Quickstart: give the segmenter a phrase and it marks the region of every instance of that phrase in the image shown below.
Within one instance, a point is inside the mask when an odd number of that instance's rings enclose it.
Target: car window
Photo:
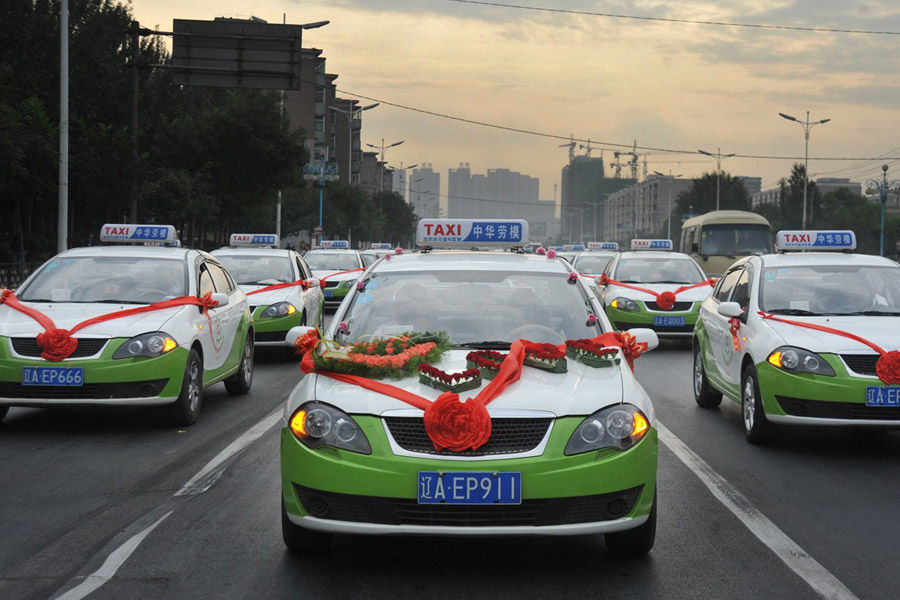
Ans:
[[[340,271],[354,269],[361,267],[358,255],[354,252],[324,252],[310,251],[304,258],[312,270],[331,270]]]
[[[221,266],[213,263],[207,263],[207,266],[211,275],[215,286],[218,292],[229,294],[233,292],[235,288],[234,288],[225,271]]]
[[[311,275],[308,268],[302,258],[298,256],[294,258],[298,269],[299,277],[304,280],[311,278]]]
[[[747,269],[741,269],[741,274],[735,286],[731,299],[732,302],[737,302],[741,307],[745,309],[749,306],[750,294],[750,275]]]
[[[590,275],[599,275],[604,270],[611,260],[611,255],[600,255],[580,254],[575,261],[574,267],[579,273]]]
[[[702,272],[693,260],[686,257],[682,258],[632,257],[622,257],[616,266],[614,279],[626,283],[671,283],[692,284],[701,282],[704,278]]]
[[[212,277],[208,270],[206,264],[201,265],[198,283],[198,291],[200,296],[204,296],[208,293],[215,293],[215,288]]]
[[[817,314],[863,314],[882,313],[893,315],[900,313],[900,267],[857,265],[795,265],[797,266],[767,268],[762,271],[759,296],[760,308],[767,312],[784,312],[795,315],[798,311]]]
[[[713,296],[717,301],[722,302],[727,301],[743,270],[744,269],[739,269],[727,273],[718,283],[713,293]]]
[[[293,273],[289,258],[282,256],[273,256],[217,254],[216,258],[234,277],[238,284],[256,284],[260,282],[270,283],[285,283],[293,280]]]

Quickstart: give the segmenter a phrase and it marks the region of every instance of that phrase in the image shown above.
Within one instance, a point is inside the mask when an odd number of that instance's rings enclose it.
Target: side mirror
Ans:
[[[718,314],[727,318],[741,317],[744,311],[737,302],[721,302],[717,309]]]
[[[308,278],[307,282],[309,289],[313,289],[316,288],[321,287],[320,280],[314,277],[309,279]]]
[[[316,327],[304,326],[297,326],[290,329],[286,334],[285,341],[293,347],[296,343],[297,339],[303,336],[312,331],[316,331]]]
[[[647,344],[647,351],[653,350],[659,346],[659,339],[657,334],[654,330],[647,328],[636,328],[627,330],[628,333],[635,337],[637,342]]]
[[[229,305],[229,297],[226,293],[216,292],[211,294],[211,300],[218,302],[217,308],[220,308]]]

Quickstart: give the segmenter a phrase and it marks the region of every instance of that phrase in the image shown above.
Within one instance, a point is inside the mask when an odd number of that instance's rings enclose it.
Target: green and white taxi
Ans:
[[[23,283],[16,293],[5,290],[0,305],[0,415],[6,416],[9,407],[151,406],[162,405],[179,425],[191,425],[199,414],[205,388],[223,380],[229,393],[247,394],[253,379],[253,328],[246,296],[216,259],[203,251],[159,245],[175,245],[175,230],[171,225],[103,225],[100,242],[148,243],[156,246],[112,245],[70,249],[51,258]]]
[[[650,399],[628,365],[639,352],[657,347],[658,337],[649,328],[615,333],[595,297],[566,262],[544,255],[467,249],[473,246],[498,249],[527,244],[527,222],[518,220],[420,219],[416,243],[426,251],[395,256],[372,265],[338,310],[324,341],[310,331],[297,331],[299,347],[308,350],[301,364],[308,374],[292,392],[284,412],[281,441],[283,539],[290,550],[300,552],[325,551],[335,533],[472,536],[605,534],[610,552],[643,555],[653,546],[656,523],[657,421]]]
[[[767,441],[777,424],[885,427],[900,427],[900,370],[897,366],[900,343],[900,265],[883,257],[847,253],[856,248],[856,238],[852,231],[779,231],[775,240],[778,253],[744,258],[732,265],[718,282],[711,296],[703,302],[693,340],[693,385],[696,402],[704,409],[719,406],[723,394],[741,403],[745,433],[751,444]]]
[[[588,242],[587,251],[577,253],[572,262],[576,271],[583,275],[596,277],[601,275],[610,261],[615,255],[619,248],[617,242]]]
[[[324,312],[324,297],[318,280],[314,278],[305,260],[295,251],[278,247],[278,236],[274,234],[253,234],[235,233],[230,236],[229,246],[212,251],[212,255],[224,266],[247,296],[254,322],[255,344],[260,347],[270,346],[292,348],[293,343],[286,340],[287,332],[295,326],[321,326]]]
[[[323,240],[320,245],[307,252],[303,257],[312,271],[313,276],[323,281],[323,288],[325,307],[329,309],[336,309],[359,278],[366,264],[359,252],[351,248],[348,240]]]
[[[633,239],[630,252],[620,252],[612,258],[597,281],[596,290],[608,317],[617,328],[649,327],[655,330],[660,338],[667,338],[689,340],[692,334],[701,302],[711,293],[712,285],[694,259],[686,254],[673,252],[671,239]]]

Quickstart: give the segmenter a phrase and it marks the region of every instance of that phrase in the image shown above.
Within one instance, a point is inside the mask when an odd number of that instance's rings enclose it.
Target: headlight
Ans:
[[[350,416],[336,408],[320,402],[310,402],[304,404],[295,411],[289,422],[289,426],[295,437],[310,448],[317,448],[323,446],[329,446],[364,454],[371,454],[371,447],[363,432]]]
[[[584,420],[576,429],[570,438],[564,451],[565,455],[573,455],[603,448],[613,448],[625,450],[633,446],[643,438],[649,430],[649,422],[646,416],[635,406],[628,404],[618,404],[600,410]]]
[[[836,376],[833,368],[818,354],[799,348],[788,346],[784,346],[776,349],[768,356],[767,361],[774,366],[789,373],[813,373],[826,376]]]
[[[342,282],[340,285],[341,288],[346,288],[348,289],[352,287],[355,282],[355,280],[349,280]]]
[[[623,311],[638,311],[640,310],[637,304],[632,300],[628,298],[621,297],[617,297],[609,304],[612,308]]]
[[[175,349],[178,345],[176,341],[170,336],[162,332],[152,332],[133,337],[120,346],[113,355],[113,359],[129,358],[141,356],[151,357],[157,357],[167,353]]]
[[[296,313],[297,309],[290,302],[278,302],[267,307],[261,315],[261,318],[275,318],[288,316]]]

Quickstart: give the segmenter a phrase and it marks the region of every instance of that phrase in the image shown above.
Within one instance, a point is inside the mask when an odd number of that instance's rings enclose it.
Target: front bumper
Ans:
[[[900,405],[890,406],[866,406],[867,387],[890,387],[874,377],[861,376],[850,373],[837,355],[820,354],[834,369],[835,377],[810,374],[790,374],[764,361],[756,365],[760,392],[767,419],[773,423],[807,425],[885,427],[900,428]]]
[[[635,301],[642,310],[634,311],[623,311],[607,306],[606,311],[608,317],[614,326],[619,330],[625,330],[633,328],[649,328],[655,330],[659,338],[691,338],[699,313],[700,302],[694,302],[691,309],[687,311],[656,311],[648,309],[643,301]],[[670,317],[684,317],[684,325],[668,325],[655,323],[655,317],[665,318]]]
[[[281,443],[282,494],[289,520],[302,527],[340,533],[450,535],[567,535],[621,531],[642,525],[648,517],[655,492],[658,445],[656,429],[652,429],[642,441],[627,451],[595,451],[573,456],[563,456],[563,449],[582,417],[556,419],[544,454],[527,458],[481,459],[422,458],[393,455],[381,418],[355,416],[373,448],[370,456],[332,448],[310,449],[296,439],[287,427],[283,428]],[[522,473],[522,503],[518,505],[481,505],[417,504],[417,477],[419,471],[512,471]]]
[[[324,302],[325,308],[335,308],[339,307],[349,291],[349,288],[343,287],[344,282],[340,282],[337,286],[323,289]]]
[[[40,359],[13,357],[9,338],[0,336],[0,406],[73,406],[119,405],[132,406],[170,404],[176,400],[180,392],[189,351],[180,347],[164,355],[154,358],[143,357],[119,359],[112,359],[113,353],[128,339],[124,338],[113,338],[107,342],[98,358],[80,359],[52,362]],[[22,385],[23,367],[78,367],[83,369],[83,386],[54,386]]]
[[[269,305],[262,305],[256,308],[254,315],[254,345],[258,347],[287,347],[292,346],[286,340],[287,333],[291,328],[302,325],[302,309],[298,309],[294,314],[285,317],[267,318],[259,318]]]

